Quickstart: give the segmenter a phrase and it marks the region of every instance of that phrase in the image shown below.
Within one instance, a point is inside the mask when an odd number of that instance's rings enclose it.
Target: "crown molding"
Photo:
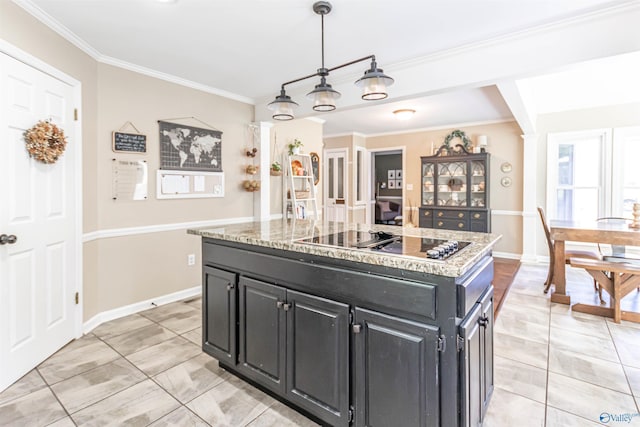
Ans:
[[[588,12],[549,23],[543,24],[518,31],[511,32],[484,40],[467,44],[398,62],[385,64],[385,68],[392,72],[404,69],[412,68],[448,57],[461,55],[467,52],[472,52],[476,50],[503,44],[534,36],[540,33],[546,33],[559,30],[609,15],[624,14],[631,10],[635,10],[640,9],[640,3],[636,0],[627,0],[603,7],[597,7]],[[333,86],[337,86],[340,82],[336,80]]]
[[[106,56],[100,56],[98,62],[127,70],[176,84],[223,97],[251,105],[255,105],[255,101],[251,98],[236,94],[188,80],[176,76],[133,64],[110,57]]]
[[[11,0],[17,5],[38,20],[85,53],[97,61],[102,55],[95,49],[68,29],[58,21],[53,18],[39,7],[29,0]]]
[[[53,18],[38,6],[29,0],[11,0],[17,5],[69,42],[98,62],[124,69],[179,85],[244,103],[251,105],[257,105],[254,99],[198,83],[172,75],[147,68],[113,58],[102,54],[72,32],[58,21]]]

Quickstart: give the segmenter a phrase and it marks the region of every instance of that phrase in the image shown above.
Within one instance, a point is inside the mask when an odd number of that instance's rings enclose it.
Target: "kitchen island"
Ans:
[[[324,424],[338,426],[358,425],[449,426],[480,425],[493,388],[493,265],[491,250],[500,237],[492,234],[306,221],[276,220],[265,222],[227,225],[208,229],[191,229],[189,233],[202,236],[203,278],[203,350],[219,360],[221,366],[260,387]],[[429,260],[420,254],[441,240],[459,242],[461,249],[442,260]],[[375,244],[376,234],[370,231],[393,237],[385,244]],[[355,245],[351,241],[355,235],[360,239]],[[394,252],[387,252],[390,247],[400,248]]]

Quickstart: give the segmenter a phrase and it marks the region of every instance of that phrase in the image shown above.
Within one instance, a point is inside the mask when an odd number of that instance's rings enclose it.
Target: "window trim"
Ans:
[[[612,178],[613,171],[612,164],[612,129],[607,128],[580,131],[549,133],[547,136],[547,171],[546,194],[546,205],[547,215],[552,219],[556,214],[557,208],[558,172],[557,168],[558,160],[558,149],[561,144],[570,143],[580,139],[593,138],[600,138],[601,142],[599,191],[600,195],[600,199],[598,202],[598,216],[611,216],[612,202],[612,181],[615,182],[615,178]],[[571,188],[581,188],[575,185]]]

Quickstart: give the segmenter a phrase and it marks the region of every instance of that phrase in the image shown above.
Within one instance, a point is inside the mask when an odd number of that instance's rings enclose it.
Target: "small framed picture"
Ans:
[[[402,180],[396,180],[395,183],[396,189],[402,189]]]
[[[388,188],[391,189],[395,189],[396,187],[396,181],[394,180],[389,180],[388,183]],[[391,170],[390,172],[392,172]]]
[[[395,173],[395,179],[398,180],[402,179],[403,178],[402,174],[403,176],[403,171],[401,170],[396,170]]]
[[[394,170],[388,170],[388,180],[394,180],[396,177],[396,171]]]

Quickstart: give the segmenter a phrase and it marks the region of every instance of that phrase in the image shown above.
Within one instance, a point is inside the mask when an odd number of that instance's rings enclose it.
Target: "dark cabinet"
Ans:
[[[461,406],[461,425],[474,427],[482,425],[494,384],[493,359],[493,286],[484,293],[484,294],[460,325],[459,332],[461,346],[460,351]]]
[[[478,426],[482,422],[493,387],[493,295],[490,283],[493,277],[493,264],[490,256],[485,256],[461,279],[405,270],[352,263],[272,249],[207,239],[203,244],[203,350],[218,359],[223,368],[250,381],[325,425],[338,426],[434,426],[445,427]],[[473,221],[473,212],[466,212],[466,218],[457,218]]]
[[[489,169],[490,157],[489,153],[468,153],[464,150],[454,151],[442,149],[437,155],[421,157],[421,204],[419,216],[419,227],[436,228],[467,231],[484,232],[490,232],[489,189]]]
[[[319,417],[332,426],[347,426],[349,417],[349,306],[338,302],[294,291],[287,291],[287,300],[288,308],[287,315],[287,359],[286,392],[289,400]]]
[[[440,426],[438,377],[439,357],[438,345],[439,339],[437,327],[414,322],[363,309],[356,308],[355,313],[354,335],[355,347],[354,357],[355,373],[355,406],[357,411],[355,421],[356,426],[386,426],[401,425],[405,427],[418,426]]]
[[[283,288],[245,277],[241,277],[239,281],[239,368],[245,376],[256,381],[277,392],[284,392],[285,356],[285,340],[286,314],[283,307],[287,291]]]
[[[349,412],[349,310],[348,305],[298,292],[242,276],[239,281],[240,300],[239,305],[239,370],[242,374],[284,396],[289,400],[329,424],[336,426],[348,426]]]
[[[207,353],[221,361],[235,364],[237,355],[236,332],[236,286],[237,274],[206,266],[203,269],[203,350]]]

